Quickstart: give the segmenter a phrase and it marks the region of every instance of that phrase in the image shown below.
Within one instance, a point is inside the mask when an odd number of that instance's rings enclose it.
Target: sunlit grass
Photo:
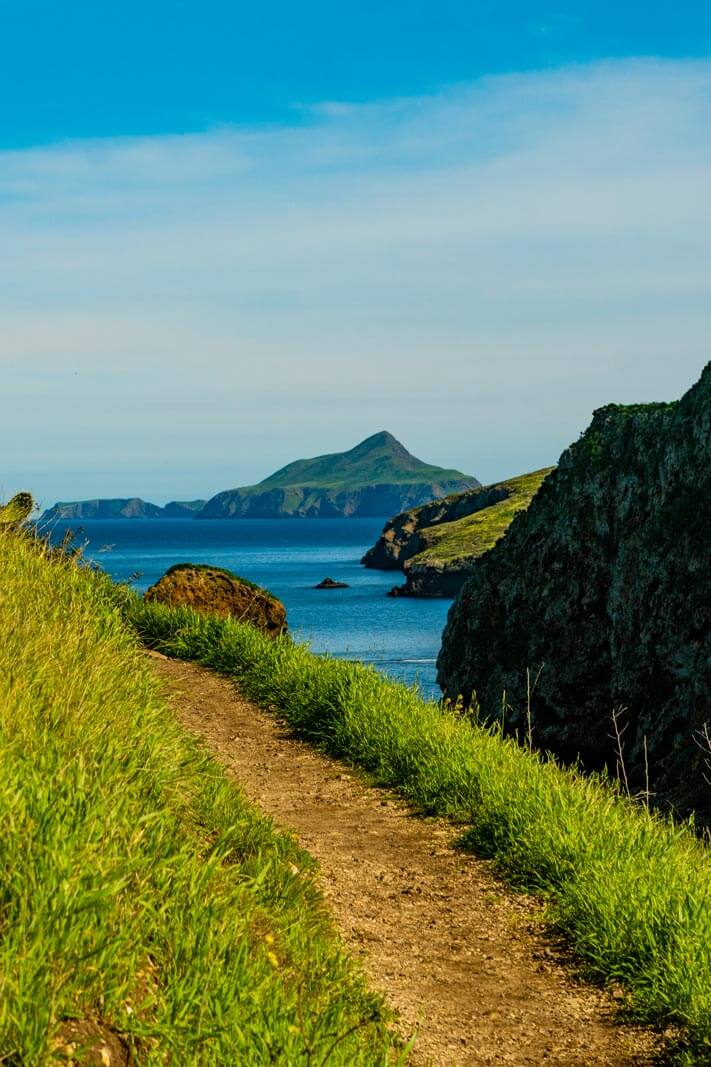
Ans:
[[[711,1063],[711,873],[707,849],[689,826],[677,826],[623,796],[611,783],[561,768],[492,731],[422,698],[415,691],[381,676],[373,668],[316,655],[284,638],[272,642],[247,625],[203,617],[189,610],[147,605],[126,591],[124,609],[144,640],[170,655],[196,660],[236,680],[243,692],[264,706],[276,708],[302,736],[370,771],[379,782],[393,786],[422,810],[446,815],[463,824],[463,844],[492,859],[511,882],[546,897],[551,921],[564,930],[591,977],[625,986],[632,1013],[642,1021],[680,1026],[694,1049],[688,1062]]]
[[[116,592],[106,578],[53,557],[22,536],[0,533],[0,1054],[0,1062],[20,1067],[50,1063],[66,1019],[89,1019],[122,1036],[139,1064],[360,1064],[364,1067],[396,1062],[380,999],[370,993],[334,937],[310,874],[314,863],[289,836],[278,832],[226,779],[222,771],[177,724],[141,651],[116,607]]]
[[[505,498],[462,518],[425,527],[418,531],[419,541],[423,546],[417,554],[409,558],[409,566],[449,563],[459,560],[469,561],[484,554],[502,537],[516,516],[527,509],[531,501],[547,476],[555,468],[549,467],[486,487],[479,491],[483,494],[492,489],[504,487],[508,494]]]

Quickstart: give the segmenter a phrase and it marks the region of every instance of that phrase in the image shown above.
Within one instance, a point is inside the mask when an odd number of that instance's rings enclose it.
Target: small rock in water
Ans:
[[[348,584],[340,581],[334,581],[331,577],[326,577],[324,580],[317,584],[314,588],[319,589],[325,589],[348,588]]]

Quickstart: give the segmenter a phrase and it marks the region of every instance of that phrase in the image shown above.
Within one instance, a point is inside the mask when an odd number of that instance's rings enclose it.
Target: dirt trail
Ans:
[[[305,848],[319,860],[321,885],[345,943],[360,957],[374,987],[379,988],[399,1014],[403,1035],[420,1026],[413,1065],[601,1065],[611,1067],[651,1064],[659,1042],[650,1032],[614,1025],[615,999],[576,980],[563,955],[545,937],[537,903],[507,891],[493,875],[489,864],[453,849],[455,832],[444,820],[415,818],[394,794],[366,785],[353,770],[323,756],[291,735],[286,726],[239,696],[230,684],[207,670],[152,654],[157,673],[164,679],[183,724],[200,736],[259,806],[283,826],[293,830]]]

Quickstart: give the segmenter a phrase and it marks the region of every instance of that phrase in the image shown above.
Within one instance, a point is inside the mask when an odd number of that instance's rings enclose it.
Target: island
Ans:
[[[458,492],[480,486],[478,479],[454,469],[445,469],[422,461],[414,456],[389,432],[381,430],[350,450],[292,462],[255,485],[222,491],[208,500],[173,501],[161,507],[138,497],[57,502],[43,513],[41,522],[63,519],[86,521],[97,519],[186,518],[209,519],[382,517]]]
[[[346,452],[323,455],[290,463],[256,485],[224,491],[213,497],[197,515],[197,519],[296,518],[384,517],[397,511],[480,485],[476,478],[453,469],[446,469],[426,463],[414,456],[389,432],[381,430]]]
[[[42,523],[60,519],[87,521],[102,519],[191,518],[204,507],[205,500],[181,501],[173,501],[162,507],[136,497],[128,498],[93,499],[69,502],[59,501],[50,508],[44,511],[40,519]]]

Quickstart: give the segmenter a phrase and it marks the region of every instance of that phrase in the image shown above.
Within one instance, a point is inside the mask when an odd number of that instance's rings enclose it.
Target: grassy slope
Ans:
[[[136,1063],[151,1064],[386,1064],[390,1042],[378,998],[370,995],[336,943],[311,880],[309,857],[254,809],[175,722],[145,661],[115,606],[116,592],[106,579],[67,563],[50,562],[16,535],[0,535],[0,920],[0,1062],[23,1067],[48,1063],[62,1019],[88,1017],[123,1034],[136,1053]]]
[[[510,487],[511,493],[508,498],[463,518],[450,522],[424,528],[418,533],[427,546],[411,558],[413,562],[426,564],[438,562],[450,563],[459,560],[468,560],[478,557],[488,550],[502,537],[516,514],[526,509],[545,478],[553,468],[549,467],[495,484]],[[488,490],[496,486],[486,486]]]
[[[389,434],[383,432],[373,436],[347,452],[326,455],[310,459],[296,461],[279,470],[255,486],[242,488],[239,492],[263,492],[270,489],[303,486],[315,488],[343,489],[388,483],[422,484],[469,480],[469,476],[455,470],[448,470],[427,464],[413,456]]]
[[[371,771],[378,781],[396,787],[417,805],[468,824],[463,843],[495,860],[510,881],[548,897],[551,920],[563,929],[592,976],[626,986],[630,1011],[641,1020],[679,1024],[691,1044],[683,1062],[711,1062],[711,872],[706,848],[688,827],[673,825],[626,798],[607,783],[563,769],[465,718],[421,700],[416,693],[361,665],[319,657],[287,640],[270,641],[245,625],[202,617],[186,609],[173,611],[126,596],[125,609],[145,640],[172,655],[196,660],[236,679],[244,692],[267,707],[277,708],[303,736]]]

